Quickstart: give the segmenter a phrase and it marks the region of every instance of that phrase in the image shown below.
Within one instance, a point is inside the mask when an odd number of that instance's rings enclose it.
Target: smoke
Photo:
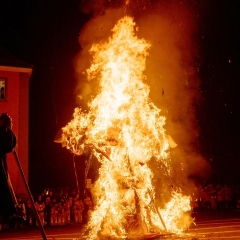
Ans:
[[[89,53],[90,49],[94,43],[104,42],[108,39],[111,34],[111,30],[115,24],[119,19],[125,15],[124,9],[113,8],[115,9],[106,9],[103,14],[97,16],[92,18],[85,26],[82,30],[79,38],[79,42],[82,49],[76,57],[75,60],[76,77],[77,77],[79,84],[76,89],[76,93],[82,96],[78,98],[78,102],[83,108],[87,108],[87,102],[90,100],[91,96],[95,95],[97,90],[97,83],[93,82],[88,82],[86,74],[86,69],[90,67],[91,63],[91,57]]]
[[[165,127],[168,133],[179,146],[171,150],[172,181],[174,185],[186,185],[186,179],[193,176],[201,178],[209,177],[210,171],[210,167],[206,160],[203,158],[199,152],[198,140],[200,132],[196,117],[196,108],[200,101],[200,91],[199,93],[200,80],[198,74],[199,69],[198,34],[198,18],[197,5],[192,1],[170,1],[152,4],[140,12],[135,10],[137,14],[135,18],[139,29],[138,35],[150,41],[152,45],[148,59],[146,69],[147,83],[151,88],[150,97],[155,104],[162,110],[162,114],[167,118]]]
[[[93,43],[105,42],[111,35],[111,30],[118,20],[126,15],[130,15],[134,17],[138,31],[137,33],[138,37],[148,40],[152,45],[150,50],[145,73],[146,77],[146,82],[150,87],[150,98],[162,111],[162,115],[166,116],[166,133],[170,135],[178,145],[176,148],[171,149],[172,185],[187,185],[186,180],[191,176],[196,176],[202,178],[207,177],[210,172],[210,167],[206,161],[199,152],[198,139],[200,130],[195,115],[195,109],[200,100],[199,86],[200,82],[198,75],[198,39],[197,30],[198,18],[197,7],[194,1],[145,1],[141,0],[137,1],[91,1],[83,1],[80,7],[83,12],[93,15],[91,19],[82,30],[79,39],[81,50],[76,57],[75,62],[76,76],[78,80],[79,84],[76,90],[79,97],[78,102],[83,108],[87,109],[87,102],[98,92],[97,83],[93,81],[89,82],[86,76],[86,69],[91,65],[91,58],[89,51]],[[162,166],[156,166],[155,171],[162,171]],[[164,177],[159,175],[159,181]]]

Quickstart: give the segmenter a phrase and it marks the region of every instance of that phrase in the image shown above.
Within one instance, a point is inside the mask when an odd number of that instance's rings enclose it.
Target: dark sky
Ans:
[[[202,96],[203,101],[199,109],[198,119],[201,129],[201,140],[202,152],[210,161],[213,167],[214,175],[217,179],[224,181],[240,181],[240,142],[239,138],[240,130],[239,124],[240,120],[239,94],[240,86],[239,82],[240,76],[240,1],[210,1],[206,7],[199,25],[200,34],[202,34],[202,39],[200,43],[200,47],[201,63],[200,72]]]
[[[20,1],[2,0],[0,4],[0,45],[17,57],[33,65],[34,68],[30,83],[30,137],[29,167],[30,187],[37,189],[42,189],[46,187],[66,187],[75,185],[72,157],[70,153],[59,145],[53,142],[56,132],[72,118],[73,110],[76,106],[74,89],[76,85],[72,60],[79,51],[78,37],[82,27],[90,16],[79,12],[79,1],[73,0],[44,1],[40,0],[24,0]],[[198,41],[200,56],[201,99],[201,103],[197,106],[197,119],[201,128],[200,141],[200,149],[204,157],[211,163],[213,170],[213,179],[219,181],[240,182],[240,158],[239,121],[240,109],[239,105],[240,83],[240,1],[230,1],[226,0],[218,1],[212,0],[210,1],[196,1],[200,10],[199,23],[199,37]]]

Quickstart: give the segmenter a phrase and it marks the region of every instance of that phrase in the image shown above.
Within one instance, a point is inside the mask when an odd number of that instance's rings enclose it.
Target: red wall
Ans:
[[[12,119],[13,125],[12,131],[13,130],[17,137],[17,145],[16,150],[25,176],[28,180],[28,128],[29,124],[28,120],[29,106],[29,80],[32,70],[33,69],[23,68],[8,67],[0,66],[0,78],[6,78],[5,99],[0,101],[0,114],[4,112],[9,114]],[[24,184],[17,164],[12,152],[7,155],[9,173],[12,183],[16,193],[21,193],[25,192]]]

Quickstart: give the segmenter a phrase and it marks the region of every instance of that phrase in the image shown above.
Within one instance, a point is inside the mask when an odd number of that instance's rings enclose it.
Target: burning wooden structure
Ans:
[[[169,150],[170,146],[169,138],[166,134],[164,127],[166,119],[160,111],[149,98],[150,87],[146,84],[146,77],[144,73],[146,66],[146,61],[151,43],[143,39],[139,39],[136,35],[136,27],[132,17],[126,16],[119,20],[112,30],[112,35],[107,42],[93,45],[90,51],[92,58],[92,64],[86,71],[89,81],[95,78],[99,83],[99,92],[88,104],[89,112],[84,111],[80,108],[76,108],[72,120],[62,130],[61,138],[57,140],[73,153],[79,155],[90,150],[100,163],[99,176],[92,189],[95,206],[87,226],[87,239],[108,238],[134,238],[140,236],[170,232],[177,233],[183,231],[182,217],[184,213],[190,210],[190,197],[182,195],[181,191],[172,190],[170,201],[166,203],[164,208],[160,208],[156,202],[155,190],[152,183],[154,176],[148,161],[162,162],[168,169]]]

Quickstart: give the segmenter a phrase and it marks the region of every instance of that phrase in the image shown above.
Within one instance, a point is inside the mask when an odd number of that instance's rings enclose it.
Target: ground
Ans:
[[[228,210],[224,210],[220,211],[209,211],[192,213],[195,218],[195,221],[187,232],[179,235],[175,234],[169,234],[156,236],[154,239],[177,240],[217,240],[215,239],[223,240],[227,239],[236,240],[240,240],[240,211]],[[61,240],[79,240],[84,238],[83,235],[85,225],[81,224],[70,224],[65,226],[47,227],[44,228],[45,233],[48,240]],[[42,239],[41,233],[37,227],[31,227],[25,226],[21,229],[10,229],[0,232],[0,239],[7,240],[15,240],[19,239],[24,240]],[[145,240],[150,238],[144,237]],[[139,239],[133,239],[136,240],[141,240]]]

